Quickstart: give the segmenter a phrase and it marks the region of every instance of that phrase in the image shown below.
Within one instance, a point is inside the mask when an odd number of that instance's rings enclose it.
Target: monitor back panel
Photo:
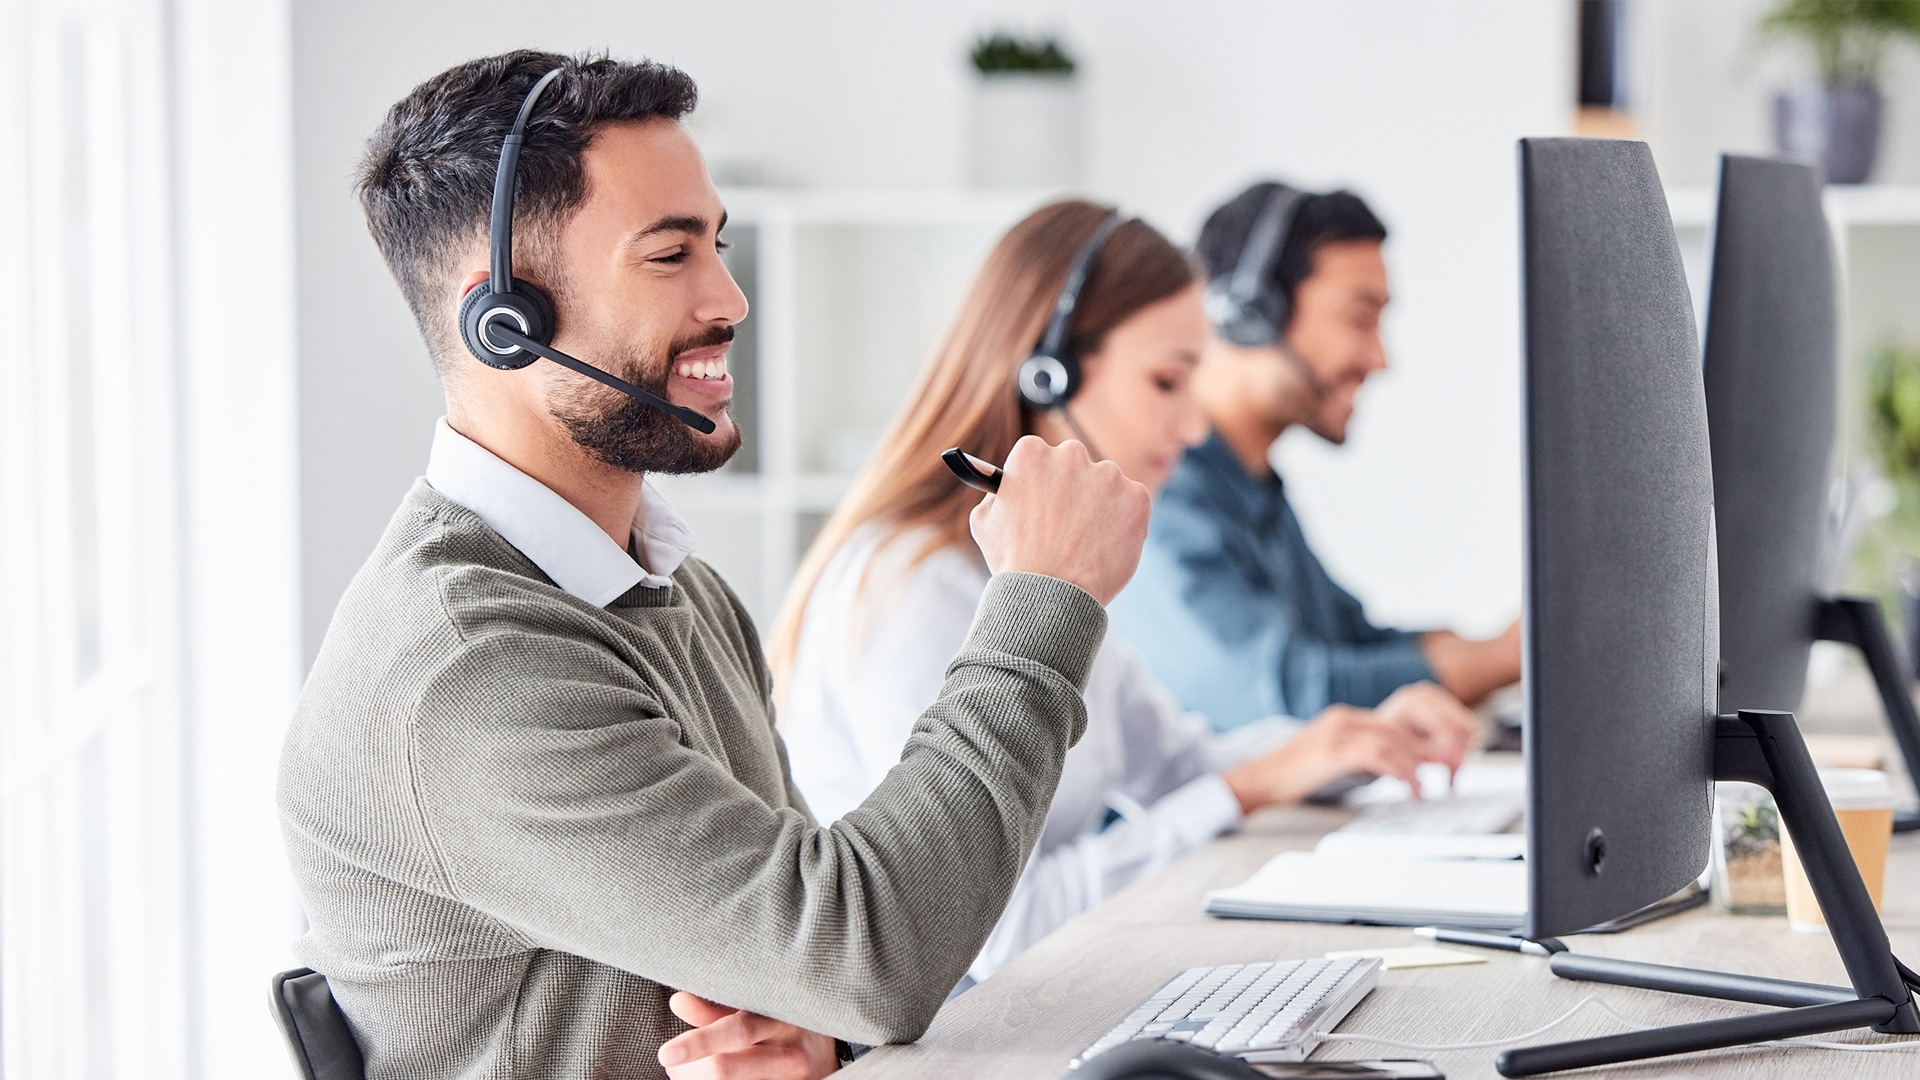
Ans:
[[[1718,542],[1721,625],[1721,709],[1797,710],[1803,693],[1818,591],[1836,413],[1836,300],[1833,264],[1818,171],[1810,164],[1727,155],[1722,157],[1705,346],[1704,376],[1711,442]]]
[[[1709,453],[1696,327],[1671,218],[1650,153],[1644,143],[1598,139],[1532,139],[1520,143],[1524,316],[1526,758],[1529,772],[1530,934],[1576,931],[1658,901],[1696,877],[1708,860],[1717,625]]]

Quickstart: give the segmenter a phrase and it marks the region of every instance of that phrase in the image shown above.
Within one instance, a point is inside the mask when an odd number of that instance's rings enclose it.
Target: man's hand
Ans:
[[[717,1005],[683,990],[672,995],[669,1004],[674,1013],[695,1028],[661,1045],[657,1058],[672,1080],[816,1080],[839,1069],[834,1038],[760,1015]]]
[[[1424,681],[1402,687],[1387,698],[1375,711],[1377,717],[1406,731],[1410,736],[1419,740],[1424,760],[1445,763],[1451,771],[1457,771],[1467,753],[1480,743],[1483,733],[1479,718],[1448,691],[1433,683]]]
[[[1373,711],[1338,704],[1325,710],[1287,744],[1225,772],[1222,776],[1246,813],[1266,806],[1296,803],[1335,780],[1356,772],[1393,776],[1409,784],[1419,796],[1416,766],[1425,761],[1440,761],[1456,769],[1478,736],[1478,719],[1447,692],[1429,682],[1403,687]]]
[[[1470,705],[1476,705],[1493,691],[1518,681],[1521,677],[1521,622],[1517,620],[1498,637],[1485,640],[1468,640],[1450,631],[1429,632],[1421,636],[1420,643],[1423,652],[1439,683],[1460,700]]]
[[[1137,567],[1152,508],[1147,488],[1127,478],[1113,462],[1093,463],[1082,444],[1070,440],[1053,447],[1036,436],[1020,438],[1008,456],[999,493],[987,496],[971,513],[971,530],[992,572],[1021,571],[1050,576],[1080,587],[1104,606],[1128,583]]]

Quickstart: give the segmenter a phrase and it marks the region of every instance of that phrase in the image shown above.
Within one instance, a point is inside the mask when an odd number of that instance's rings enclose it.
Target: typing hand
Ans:
[[[972,512],[971,528],[991,571],[1024,571],[1050,576],[1080,587],[1104,606],[1128,583],[1138,565],[1151,508],[1149,492],[1110,462],[1093,463],[1082,444],[1070,440],[1053,447],[1035,436],[1020,438],[1008,456],[999,493],[987,496]]]
[[[1445,763],[1451,771],[1457,771],[1468,752],[1478,743],[1483,735],[1478,717],[1449,692],[1429,681],[1404,686],[1392,694],[1374,711],[1377,718],[1402,728],[1410,739],[1419,742],[1424,760]]]
[[[695,1028],[661,1045],[658,1058],[671,1080],[816,1080],[839,1069],[834,1038],[760,1015],[717,1005],[683,990],[672,995],[669,1004],[674,1013]]]
[[[1415,768],[1425,757],[1425,739],[1412,732],[1404,718],[1384,718],[1375,711],[1337,705],[1328,707],[1287,744],[1221,774],[1246,813],[1264,806],[1294,804],[1335,780],[1355,772],[1395,776],[1418,790]]]

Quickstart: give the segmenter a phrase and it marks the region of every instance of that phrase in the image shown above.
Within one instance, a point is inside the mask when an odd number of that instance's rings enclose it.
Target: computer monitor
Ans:
[[[1694,316],[1675,234],[1651,155],[1643,143],[1594,139],[1529,139],[1520,149],[1524,279],[1525,596],[1524,669],[1530,889],[1527,935],[1538,938],[1576,931],[1651,905],[1696,879],[1709,860],[1718,615],[1713,567],[1712,477]]]
[[[1798,709],[1803,698],[1809,650],[1814,639],[1837,640],[1860,647],[1880,691],[1885,715],[1912,776],[1920,777],[1920,717],[1914,710],[1909,682],[1877,605],[1871,599],[1828,596],[1823,562],[1828,535],[1827,496],[1836,428],[1837,302],[1834,265],[1819,174],[1813,164],[1724,154],[1721,161],[1705,343],[1704,371],[1717,513],[1721,620],[1721,708],[1729,712],[1743,708]],[[1895,825],[1902,829],[1920,828],[1920,814],[1903,809]]]
[[[1724,709],[1799,709],[1823,582],[1818,579],[1825,525],[1836,407],[1836,302],[1830,240],[1821,204],[1821,179],[1815,166],[1731,155],[1722,157],[1703,355],[1716,513],[1723,527],[1718,538],[1721,626],[1721,704]]]
[[[1791,714],[1752,710],[1716,717],[1720,613],[1706,401],[1691,305],[1663,190],[1647,145],[1620,139],[1529,139],[1520,143],[1524,341],[1526,763],[1528,774],[1528,937],[1563,934],[1628,914],[1675,891],[1699,874],[1708,859],[1713,783],[1722,778],[1768,785],[1800,853],[1853,987],[1830,987],[1560,952],[1549,962],[1558,976],[1788,1007],[1775,1012],[1506,1051],[1495,1060],[1502,1075],[1520,1076],[1867,1026],[1883,1031],[1920,1032],[1909,982],[1920,978],[1897,963]]]

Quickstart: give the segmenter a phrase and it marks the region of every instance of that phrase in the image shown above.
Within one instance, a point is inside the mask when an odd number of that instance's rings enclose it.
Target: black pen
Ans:
[[[1428,926],[1413,929],[1415,935],[1443,942],[1525,953],[1530,955],[1549,956],[1557,952],[1567,952],[1567,947],[1555,938],[1545,938],[1538,941],[1515,937]]]
[[[997,467],[957,448],[952,448],[942,453],[941,457],[951,472],[963,483],[985,493],[991,494],[998,491],[1003,472]]]

